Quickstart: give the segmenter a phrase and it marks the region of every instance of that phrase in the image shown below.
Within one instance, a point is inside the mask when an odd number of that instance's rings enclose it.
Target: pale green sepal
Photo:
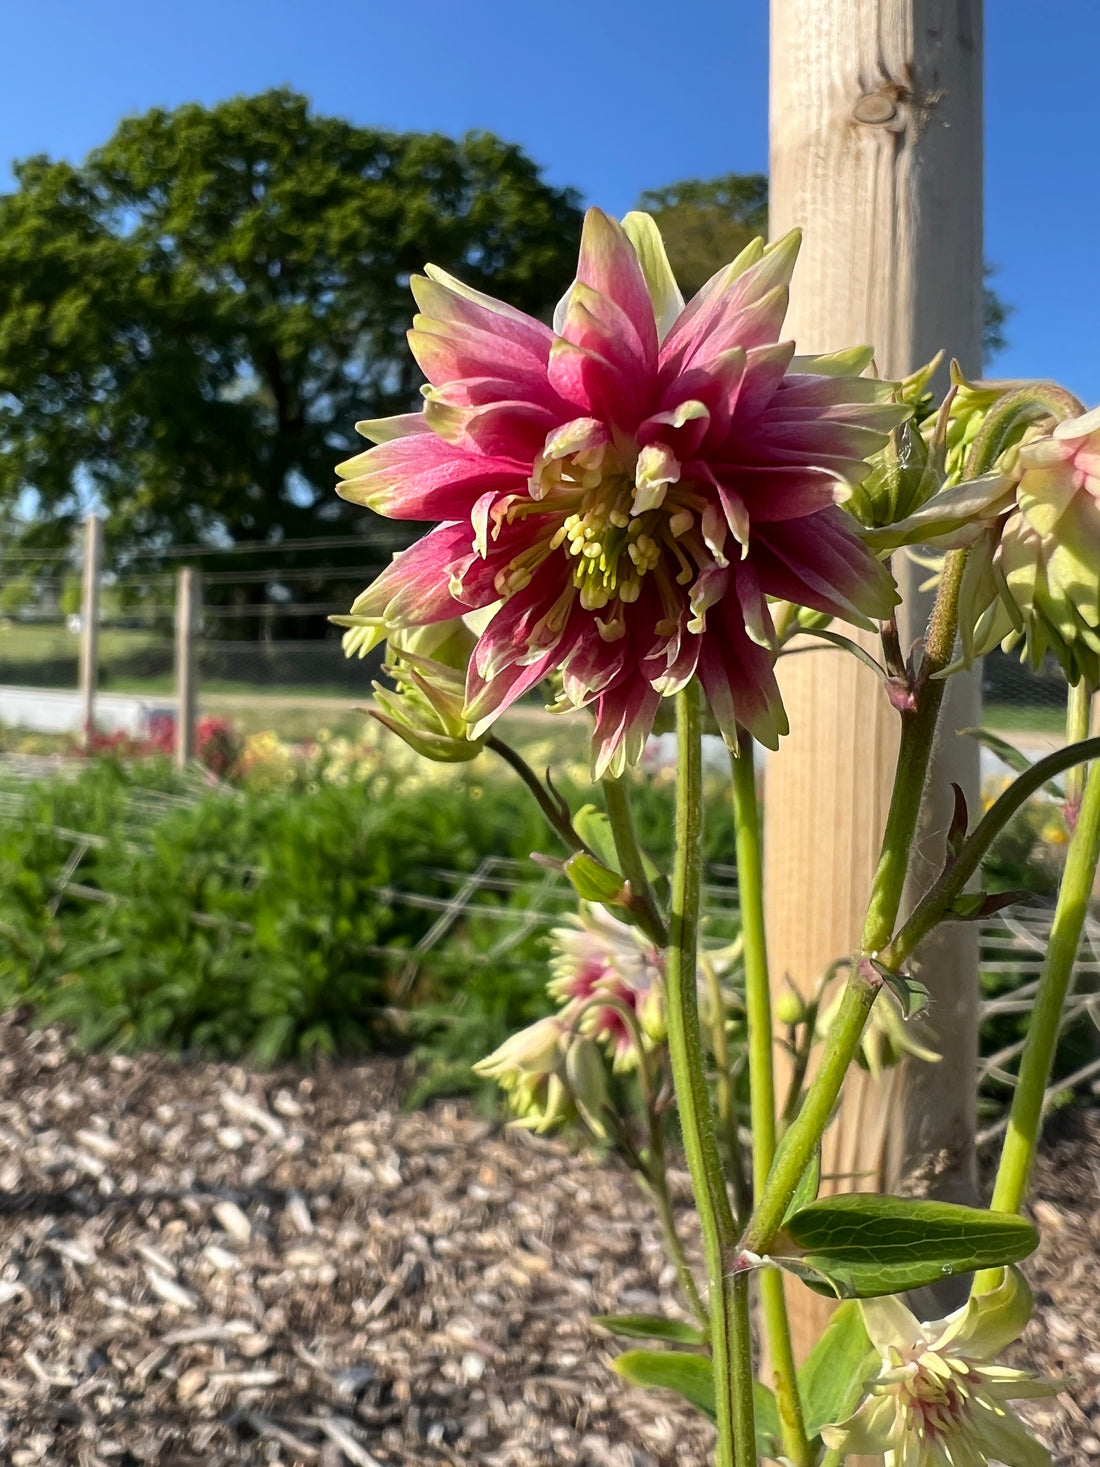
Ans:
[[[1003,1270],[1001,1281],[995,1289],[971,1297],[965,1307],[936,1325],[928,1325],[929,1330],[938,1328],[937,1344],[941,1346],[950,1342],[956,1352],[992,1360],[1022,1333],[1032,1313],[1033,1297],[1030,1288],[1020,1272],[1011,1266]]]
[[[638,257],[653,305],[659,340],[663,340],[684,308],[684,299],[675,280],[658,226],[649,214],[633,210],[622,219],[622,226]]]
[[[872,364],[875,349],[870,346],[859,346],[831,353],[812,355],[797,355],[793,357],[790,366],[791,373],[834,377],[859,376]],[[894,382],[882,381],[883,400],[888,400],[894,388]]]
[[[355,425],[356,432],[376,445],[429,431],[422,413],[410,413],[383,418],[359,421]],[[356,463],[360,460],[356,459],[348,462]],[[348,465],[341,465],[339,471],[343,468]]]
[[[361,659],[387,638],[390,630],[381,619],[359,617],[352,615],[333,615],[328,618],[331,623],[349,628],[342,637],[342,648],[347,659],[356,656]]]

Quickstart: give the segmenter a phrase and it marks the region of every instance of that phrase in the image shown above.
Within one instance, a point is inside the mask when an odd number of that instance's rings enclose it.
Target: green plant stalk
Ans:
[[[675,1216],[667,1178],[667,1161],[660,1119],[653,1107],[648,1106],[650,1147],[644,1177],[653,1196],[671,1260],[675,1268],[680,1288],[691,1311],[703,1329],[708,1332],[710,1328],[709,1312],[701,1296],[675,1223]]]
[[[1053,382],[1031,383],[1005,395],[991,408],[968,453],[963,476],[966,480],[974,479],[992,470],[1001,454],[1028,425],[1052,417],[1058,420],[1072,419],[1085,413],[1084,404],[1070,392]]]
[[[753,1184],[756,1197],[762,1195],[774,1160],[776,1141],[774,1046],[765,924],[761,830],[756,792],[752,737],[741,731],[737,756],[731,759],[738,881],[743,934],[749,1059],[750,1111],[753,1146]],[[785,1456],[797,1467],[809,1467],[814,1458],[806,1435],[782,1277],[778,1270],[769,1268],[761,1271],[760,1292]]]
[[[705,1331],[709,1331],[709,1314],[700,1294],[676,1225],[667,1175],[667,1159],[659,1109],[650,1070],[650,1054],[646,1051],[642,1029],[635,1012],[624,1003],[602,994],[590,1002],[614,1007],[630,1030],[638,1057],[638,1073],[649,1142],[649,1157],[641,1157],[631,1148],[645,1182],[654,1198],[669,1254],[674,1265],[685,1300]],[[572,1027],[577,1028],[580,1012]]]
[[[1081,678],[1078,683],[1069,687],[1067,700],[1066,739],[1067,747],[1086,740],[1089,733],[1093,690],[1085,678]],[[1073,812],[1074,818],[1079,809],[1083,794],[1086,772],[1084,765],[1075,765],[1067,774],[1065,786],[1065,805],[1067,813]]]
[[[658,910],[636,833],[628,788],[621,780],[608,776],[601,781],[607,813],[622,874],[631,885],[631,906],[639,926],[662,949],[668,945],[668,933]]]
[[[1042,1120],[1043,1102],[1058,1039],[1061,1014],[1070,983],[1100,855],[1100,762],[1094,762],[1089,770],[1077,825],[1071,838],[1037,994],[1031,1016],[991,1202],[991,1210],[1018,1213],[1025,1196]],[[972,1290],[977,1294],[996,1286],[1001,1269],[979,1271]]]
[[[716,1071],[716,1098],[718,1117],[724,1137],[729,1184],[733,1197],[733,1206],[736,1218],[740,1220],[747,1218],[751,1205],[752,1190],[743,1165],[738,1129],[738,1105],[731,1067],[725,1024],[725,999],[716,969],[704,954],[700,954],[700,965],[705,977],[711,1014],[710,1036]]]
[[[516,773],[532,795],[547,822],[570,850],[577,853],[584,853],[596,859],[595,855],[571,827],[566,809],[554,800],[541,781],[517,750],[495,735],[489,735],[484,745],[498,754]]]
[[[702,1230],[708,1283],[717,1431],[716,1467],[755,1467],[755,1436],[747,1288],[726,1271],[736,1242],[736,1231],[722,1170],[704,1067],[698,1009],[696,955],[703,867],[703,822],[700,688],[694,681],[677,696],[677,789],[670,939],[666,978],[670,1058],[684,1145]]]
[[[997,836],[1028,798],[1052,778],[1075,765],[1100,757],[1100,736],[1055,751],[1035,763],[1026,773],[1022,774],[998,797],[966,840],[956,859],[929,888],[897,934],[878,955],[885,966],[897,970],[930,931],[942,921]]]
[[[903,715],[895,780],[860,946],[850,968],[849,977],[817,1071],[798,1116],[793,1121],[741,1242],[751,1254],[765,1255],[780,1228],[789,1203],[831,1117],[882,981],[864,959],[877,955],[890,938],[900,906],[939,714],[946,685],[945,679],[935,676],[951,663],[957,631],[958,597],[967,551],[952,551],[947,557],[925,639],[924,657],[916,689],[916,708]]]

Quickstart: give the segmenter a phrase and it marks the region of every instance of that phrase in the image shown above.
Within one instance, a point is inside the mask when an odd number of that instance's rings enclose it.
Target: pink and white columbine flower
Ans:
[[[423,412],[357,425],[377,445],[340,466],[342,496],[392,518],[440,522],[382,573],[353,606],[353,620],[382,640],[392,631],[496,605],[469,664],[466,713],[475,739],[513,702],[551,672],[562,673],[562,705],[595,710],[596,773],[619,772],[639,757],[660,701],[699,676],[723,736],[734,745],[738,724],[772,748],[787,726],[774,673],[776,640],[767,597],[782,598],[862,624],[887,615],[897,599],[891,577],[857,537],[855,525],[838,505],[867,472],[866,458],[907,411],[884,401],[890,385],[854,375],[869,363],[870,352],[797,360],[792,342],[779,341],[800,236],[794,232],[769,247],[757,240],[684,306],[653,220],[630,214],[621,225],[593,208],[585,218],[577,275],[549,327],[431,267],[411,284],[419,308],[409,343],[428,380]]]
[[[896,1297],[859,1301],[870,1340],[879,1357],[877,1374],[864,1386],[868,1394],[856,1412],[844,1422],[822,1427],[822,1438],[828,1447],[843,1454],[884,1454],[886,1467],[985,1467],[993,1461],[1019,1467],[1050,1467],[1050,1453],[1033,1439],[1005,1403],[1010,1400],[1055,1394],[1062,1383],[1038,1380],[1028,1372],[998,1365],[995,1358],[1020,1334],[1030,1314],[1032,1299],[1026,1283],[1016,1271],[1008,1268],[994,1291],[971,1297],[963,1307],[944,1319],[921,1324]]]
[[[663,987],[665,957],[639,930],[620,921],[598,904],[583,903],[578,917],[568,919],[572,925],[555,928],[550,934],[554,949],[548,993],[563,1005],[560,1016],[564,1022],[579,1014],[579,1031],[605,1042],[611,1054],[614,1071],[633,1069],[638,1059],[634,1034],[621,1009],[634,1013],[645,1040],[661,1041],[665,1034]]]

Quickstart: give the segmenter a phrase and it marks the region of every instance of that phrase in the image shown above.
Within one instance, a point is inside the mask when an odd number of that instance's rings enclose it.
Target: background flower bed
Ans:
[[[356,739],[322,733],[308,746],[290,746],[268,732],[233,741],[222,727],[213,746],[233,781],[176,775],[164,758],[100,758],[43,765],[35,781],[0,778],[0,1005],[29,1004],[41,1018],[63,1020],[84,1045],[198,1051],[214,1056],[249,1055],[261,1064],[378,1049],[418,1052],[421,1078],[418,1094],[472,1087],[471,1065],[517,1029],[548,1012],[546,931],[572,903],[563,882],[529,862],[531,851],[560,854],[516,778],[488,754],[464,770],[429,765],[372,733]],[[995,888],[1026,888],[1042,897],[1052,890],[1064,848],[1064,825],[1057,804],[1038,800],[1015,821],[992,853],[986,877]],[[671,832],[671,789],[659,778],[638,781],[633,790],[642,840],[659,860],[667,858]],[[1005,953],[987,943],[984,996],[1009,996],[1035,977],[1040,951]],[[1063,1040],[1056,1075],[1070,1076],[1095,1053],[1096,1026],[1083,1011]],[[732,861],[732,822],[727,800],[716,792],[708,808],[708,858],[713,866]],[[988,1058],[1016,1042],[1024,1015],[1001,1010],[983,1024],[983,1051]],[[729,938],[737,929],[727,884],[710,917],[710,937]],[[533,767],[545,767],[557,750],[546,740],[524,746]],[[1010,1091],[994,1079],[985,1088],[993,1111]]]

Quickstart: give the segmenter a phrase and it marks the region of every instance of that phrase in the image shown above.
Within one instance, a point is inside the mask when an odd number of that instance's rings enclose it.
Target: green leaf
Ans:
[[[948,1203],[905,1199],[875,1194],[851,1194],[819,1200],[792,1215],[785,1224],[785,1239],[777,1239],[772,1257],[783,1267],[788,1261],[779,1255],[790,1253],[797,1272],[811,1271],[807,1280],[813,1288],[812,1273],[819,1273],[840,1297],[869,1297],[897,1293],[931,1284],[944,1277],[1019,1261],[1035,1248],[1039,1236],[1026,1218]]]
[[[582,899],[606,905],[622,905],[625,883],[623,877],[583,852],[579,852],[570,857],[565,863],[564,869],[569,881]]]
[[[708,1356],[677,1351],[634,1350],[622,1354],[612,1362],[612,1368],[629,1383],[646,1389],[661,1388],[673,1390],[713,1421],[716,1416],[712,1363]],[[774,1394],[759,1382],[754,1382],[754,1412],[756,1419],[756,1448],[759,1455],[774,1456],[780,1444],[780,1426]]]
[[[858,1304],[855,1300],[847,1300],[839,1305],[798,1373],[799,1393],[802,1399],[807,1433],[812,1437],[826,1424],[843,1420],[855,1407],[869,1363],[874,1357]]]
[[[611,825],[607,815],[593,804],[585,804],[572,817],[573,827],[579,837],[607,867],[613,869],[617,864],[618,859]]]
[[[707,1338],[701,1330],[687,1323],[662,1317],[639,1314],[593,1316],[591,1322],[614,1334],[627,1337],[661,1339],[676,1343],[703,1345],[707,1343]]]
[[[756,1447],[757,1455],[775,1459],[781,1448],[781,1430],[777,1405],[774,1393],[760,1381],[753,1382]]]
[[[816,1199],[820,1184],[821,1157],[820,1145],[814,1152],[799,1181],[784,1218],[784,1224],[795,1213],[803,1209]],[[788,1132],[777,1149],[773,1167],[779,1159],[790,1133]]]
[[[708,1356],[677,1351],[631,1350],[617,1357],[611,1367],[630,1384],[645,1388],[667,1388],[678,1393],[713,1421],[716,1417],[714,1384],[711,1361]]]
[[[961,734],[968,735],[987,748],[1006,765],[1017,773],[1023,774],[1032,768],[1032,761],[1020,750],[999,735],[985,728],[969,728],[960,730]],[[1064,799],[1064,788],[1056,780],[1050,780],[1044,787],[1058,799]]]

